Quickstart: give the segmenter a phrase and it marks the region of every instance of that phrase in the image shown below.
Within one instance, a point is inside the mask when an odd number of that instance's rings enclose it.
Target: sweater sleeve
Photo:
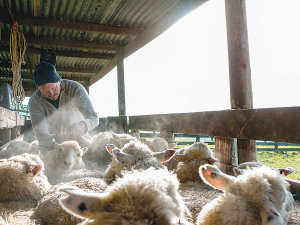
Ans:
[[[38,140],[40,145],[47,146],[51,146],[52,143],[55,136],[55,134],[51,134],[48,127],[46,115],[41,104],[38,104],[35,99],[30,99],[29,104],[28,102],[29,111],[31,119],[32,127],[36,136],[37,140]]]
[[[81,113],[84,117],[85,119],[84,121],[87,127],[87,131],[89,131],[93,129],[98,126],[99,122],[98,114],[95,112],[92,104],[87,92],[84,87],[80,84],[78,82],[75,93],[75,103],[77,108]]]

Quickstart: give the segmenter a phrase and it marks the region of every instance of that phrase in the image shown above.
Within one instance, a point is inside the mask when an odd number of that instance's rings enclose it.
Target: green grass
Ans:
[[[300,152],[296,151],[294,151],[284,152],[285,151],[277,152],[270,151],[266,152],[262,151],[257,153],[257,160],[262,163],[272,168],[280,168],[291,167],[295,168],[295,172],[289,175],[288,178],[300,180]]]

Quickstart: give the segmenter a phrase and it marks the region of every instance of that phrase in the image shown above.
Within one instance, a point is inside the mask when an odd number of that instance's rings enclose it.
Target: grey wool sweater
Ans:
[[[94,109],[87,93],[84,87],[80,83],[70,80],[66,80],[62,79],[61,82],[61,90],[59,104],[59,108],[57,109],[50,103],[47,100],[42,94],[40,90],[36,90],[30,99],[28,105],[33,129],[37,139],[40,145],[45,146],[51,146],[56,134],[59,134],[62,125],[64,130],[73,123],[77,123],[81,121],[84,121],[89,131],[98,126],[99,122],[98,116]]]

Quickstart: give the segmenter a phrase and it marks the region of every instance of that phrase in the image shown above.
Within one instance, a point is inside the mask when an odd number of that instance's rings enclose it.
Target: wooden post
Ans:
[[[125,95],[125,88],[124,69],[124,48],[122,47],[118,47],[117,52],[117,73],[118,91],[118,100],[119,116],[122,116],[123,119],[126,119],[123,124],[124,124],[124,127],[123,128],[126,134],[128,131],[127,122],[126,112]]]
[[[234,140],[234,139],[220,137],[216,137],[215,140],[215,156],[218,160],[217,166],[224,173],[233,175],[234,174],[233,169],[234,160],[233,159],[232,152],[233,152],[235,147]]]
[[[84,87],[89,95],[89,88],[90,84],[89,86],[89,80],[91,79],[87,78],[84,80]]]
[[[231,105],[231,109],[246,109],[253,108],[253,102],[251,78],[250,63],[248,40],[248,36],[246,14],[246,5],[245,0],[225,0],[227,34],[228,48],[229,70],[230,83]],[[237,139],[238,157],[238,164],[248,161],[256,161],[256,147],[255,140],[247,140]]]

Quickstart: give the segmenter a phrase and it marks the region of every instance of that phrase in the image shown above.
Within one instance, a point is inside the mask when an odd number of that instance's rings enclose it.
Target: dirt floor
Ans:
[[[188,182],[181,184],[179,192],[182,196],[187,207],[190,211],[191,215],[188,219],[189,221],[194,223],[196,222],[198,213],[199,213],[204,205],[209,202],[213,199],[217,197],[221,192],[213,189],[207,185],[197,182]],[[0,203],[0,225],[8,224],[19,225],[34,225],[42,224],[38,221],[34,221],[30,219],[30,216],[33,212],[37,204],[31,203],[16,203]],[[293,225],[300,224],[300,201],[295,201],[293,210],[290,215],[289,225]]]

